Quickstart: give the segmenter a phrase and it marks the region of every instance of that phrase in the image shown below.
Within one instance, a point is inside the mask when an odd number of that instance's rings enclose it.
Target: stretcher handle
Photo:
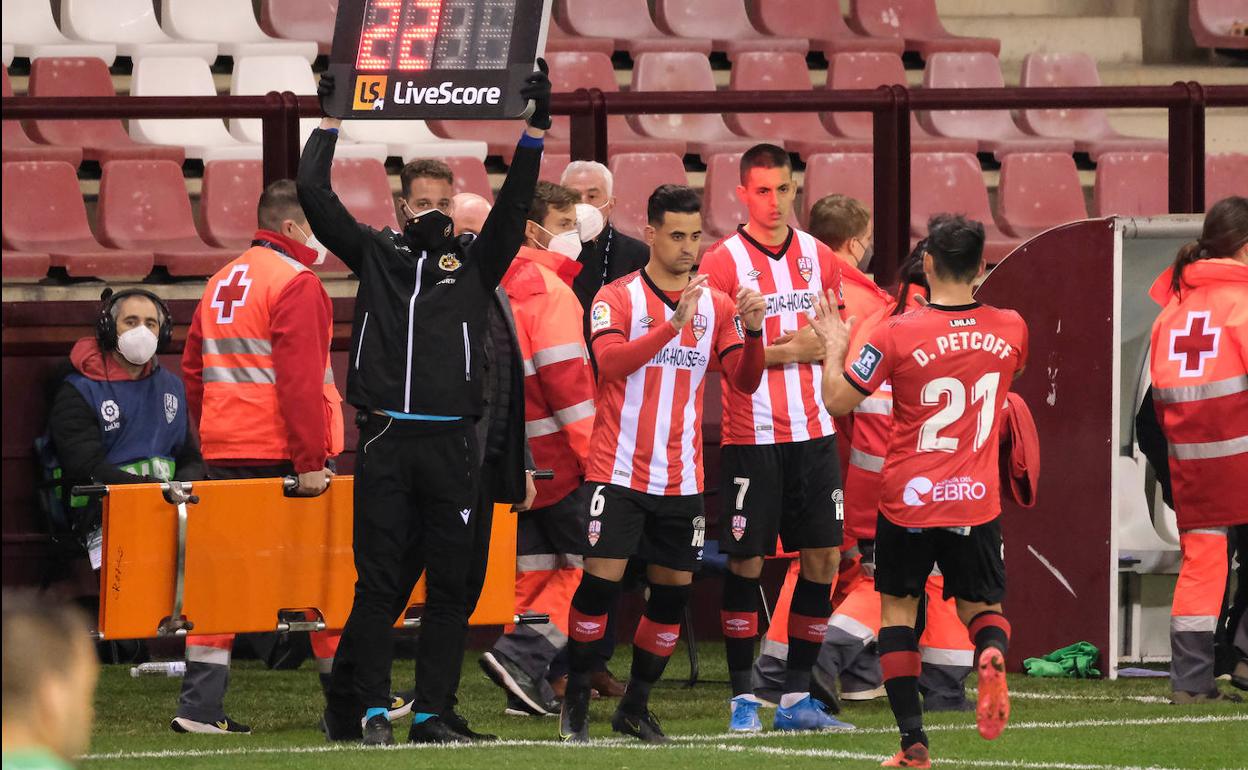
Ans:
[[[165,499],[176,505],[177,513],[177,538],[175,562],[175,580],[172,609],[169,617],[161,621],[157,630],[158,635],[184,635],[194,628],[194,624],[187,619],[183,613],[188,521],[189,515],[187,505],[199,503],[199,498],[191,493],[192,485],[188,482],[175,482],[161,484]]]
[[[512,621],[513,625],[538,625],[550,623],[550,614],[525,612],[520,614],[514,615]],[[422,621],[421,615],[403,618],[403,628],[420,628]]]
[[[283,479],[283,493],[286,498],[314,498],[324,494],[332,483],[332,477],[328,480],[326,489],[316,495],[311,496],[307,495],[295,494],[295,491],[298,487],[298,479],[294,476],[285,476]]]
[[[76,485],[71,488],[70,492],[72,496],[81,496],[97,498],[107,496],[108,492],[108,486],[101,484],[89,484],[87,485]]]
[[[555,477],[555,472],[551,469],[537,469],[532,472],[533,478],[536,480],[553,480]]]

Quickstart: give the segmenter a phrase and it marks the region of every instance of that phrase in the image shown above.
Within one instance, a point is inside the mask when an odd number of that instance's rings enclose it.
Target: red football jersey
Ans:
[[[890,521],[905,527],[971,526],[992,520],[1000,513],[997,420],[1015,375],[1026,363],[1028,327],[1017,312],[976,304],[958,307],[930,306],[893,317],[874,330],[856,358],[846,363],[845,378],[863,393],[871,394],[889,379],[893,389],[892,432],[882,473],[881,510]]]
[[[808,315],[813,309],[815,293],[834,289],[841,296],[840,265],[832,250],[807,233],[791,228],[786,242],[773,250],[758,243],[740,228],[706,253],[698,271],[709,276],[710,285],[733,298],[742,285],[762,292],[767,303],[762,343],[770,345],[785,332],[795,331],[808,324]],[[765,368],[763,382],[755,393],[742,393],[725,380],[723,390],[724,444],[763,445],[798,442],[835,434],[835,427],[822,399],[822,366],[817,363],[776,366]]]
[[[691,495],[703,492],[702,437],[702,410],[705,375],[714,355],[718,360],[744,343],[744,332],[737,318],[735,302],[714,289],[703,291],[695,316],[646,364],[622,380],[600,381],[586,479],[591,482],[615,484],[653,495]],[[672,317],[677,302],[655,286],[641,270],[601,288],[590,310],[592,337],[613,333],[622,334],[627,341],[640,338]]]

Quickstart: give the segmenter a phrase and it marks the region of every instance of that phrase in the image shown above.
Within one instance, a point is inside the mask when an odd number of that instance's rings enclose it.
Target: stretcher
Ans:
[[[102,495],[103,544],[98,636],[107,640],[169,635],[341,629],[351,609],[355,578],[352,546],[353,476],[336,476],[322,495],[312,498],[287,496],[294,479],[267,479],[76,487],[73,493]],[[476,625],[547,622],[546,616],[515,616],[516,515],[510,505],[495,505],[485,587],[470,623]],[[422,577],[395,627],[417,627],[426,589]]]

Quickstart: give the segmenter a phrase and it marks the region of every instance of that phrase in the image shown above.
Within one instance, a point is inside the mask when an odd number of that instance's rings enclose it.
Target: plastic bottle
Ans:
[[[130,675],[135,678],[143,676],[163,675],[169,677],[183,677],[186,672],[186,661],[178,661],[152,662],[143,663],[130,669]]]

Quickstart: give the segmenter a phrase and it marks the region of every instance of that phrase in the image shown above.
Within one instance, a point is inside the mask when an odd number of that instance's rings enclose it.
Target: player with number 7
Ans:
[[[973,286],[983,272],[983,224],[947,214],[933,220],[922,264],[931,289],[929,305],[878,324],[854,358],[846,361],[851,323],[841,322],[833,297],[818,299],[811,323],[826,347],[822,387],[824,402],[832,415],[845,415],[888,380],[893,387],[893,428],[883,469],[875,551],[875,582],[882,599],[882,620],[878,643],[885,688],[901,734],[901,749],[884,767],[931,767],[917,684],[922,667],[914,628],[919,601],[933,564],[944,574],[945,598],[952,597],[974,643],[979,683],[977,718],[980,735],[991,740],[1003,731],[1010,711],[1004,668],[1010,625],[1002,613],[1005,579],[1000,522],[997,422],[1012,380],[1022,373],[1027,357],[1027,326],[1017,312],[981,305],[973,299]]]

